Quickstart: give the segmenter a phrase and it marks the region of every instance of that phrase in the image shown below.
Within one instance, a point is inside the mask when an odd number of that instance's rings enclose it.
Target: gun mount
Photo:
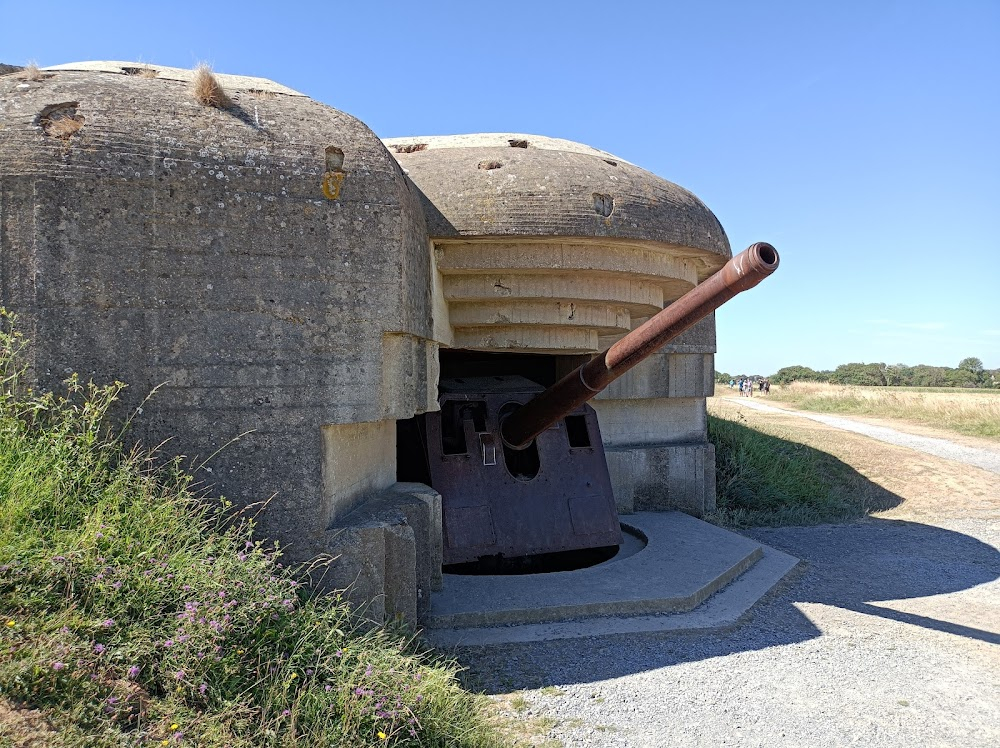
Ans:
[[[542,387],[522,377],[474,377],[441,380],[440,412],[427,414],[425,442],[432,485],[442,496],[445,565],[471,562],[490,557],[517,558],[567,551],[620,545],[621,533],[596,413],[587,403],[609,384],[736,295],[756,285],[776,269],[780,260],[774,247],[761,241],[731,259],[723,268],[604,351],[542,392]]]

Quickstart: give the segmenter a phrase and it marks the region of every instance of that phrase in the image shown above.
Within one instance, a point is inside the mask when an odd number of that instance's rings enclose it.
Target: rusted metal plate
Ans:
[[[473,377],[441,381],[440,412],[426,414],[428,459],[433,487],[443,495],[444,564],[462,563],[499,555],[509,558],[621,544],[622,538],[596,414],[588,405],[578,406],[540,434],[529,448],[516,452],[503,445],[498,433],[502,416],[534,398],[544,388],[522,377]]]

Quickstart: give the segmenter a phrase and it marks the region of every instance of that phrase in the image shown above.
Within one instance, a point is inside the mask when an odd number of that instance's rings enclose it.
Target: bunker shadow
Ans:
[[[798,603],[816,603],[978,641],[1000,645],[1000,631],[892,609],[882,602],[935,596],[958,592],[1000,579],[1000,551],[971,535],[917,522],[867,517],[842,524],[752,528],[738,532],[801,559],[803,564],[735,623],[723,628],[675,632],[606,635],[584,638],[459,648],[451,652],[466,669],[463,677],[468,687],[488,693],[506,693],[513,690],[598,681],[736,653],[805,642],[823,634],[799,608]],[[868,492],[873,510],[897,506],[905,499],[869,481],[844,464],[859,488]],[[803,447],[787,441],[775,449]]]

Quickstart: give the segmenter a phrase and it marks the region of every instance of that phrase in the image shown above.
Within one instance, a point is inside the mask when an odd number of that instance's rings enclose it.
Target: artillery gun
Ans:
[[[484,376],[441,379],[438,412],[426,414],[424,443],[431,484],[442,496],[445,566],[487,561],[495,568],[503,562],[585,549],[614,549],[623,541],[596,412],[586,403],[626,372],[737,294],[754,286],[776,269],[780,258],[772,245],[760,241],[731,259],[723,268],[611,346],[546,389],[521,376]]]

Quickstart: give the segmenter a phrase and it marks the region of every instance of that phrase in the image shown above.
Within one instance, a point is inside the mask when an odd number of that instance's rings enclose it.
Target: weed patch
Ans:
[[[338,746],[504,746],[483,699],[459,688],[455,664],[438,659],[401,628],[373,628],[357,621],[340,597],[314,594],[294,571],[282,565],[280,551],[253,538],[251,523],[229,515],[226,506],[193,495],[189,478],[174,464],[158,469],[149,453],[124,450],[105,416],[123,386],[99,387],[68,378],[64,395],[27,390],[18,361],[24,342],[10,327],[10,316],[0,311],[0,736],[24,742],[23,726],[45,722],[63,745]]]

